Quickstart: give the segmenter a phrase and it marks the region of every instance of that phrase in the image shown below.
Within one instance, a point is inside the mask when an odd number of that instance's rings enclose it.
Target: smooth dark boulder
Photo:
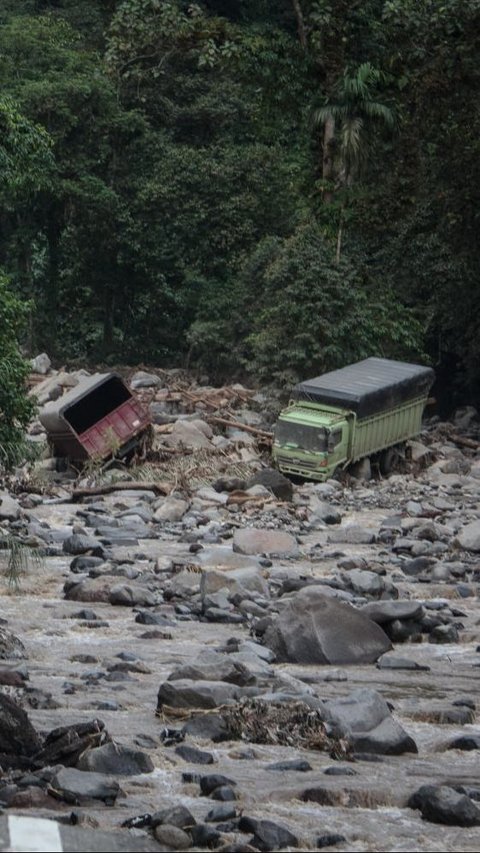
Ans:
[[[98,799],[109,805],[113,805],[120,791],[120,787],[117,781],[110,779],[102,774],[82,771],[72,767],[59,770],[52,779],[51,788],[51,794],[71,804],[80,805],[88,801]]]
[[[480,810],[469,797],[447,786],[428,786],[423,786],[412,795],[408,802],[408,806],[413,809],[420,809],[423,819],[435,823],[466,827],[476,826],[480,825]]]
[[[150,757],[145,753],[139,750],[134,750],[112,742],[110,742],[95,749],[89,750],[83,754],[77,764],[78,769],[114,775],[137,775],[154,771],[154,765]]]
[[[345,697],[324,702],[326,720],[333,726],[337,735],[347,737],[354,750],[360,753],[371,753],[379,755],[398,755],[408,752],[418,752],[415,742],[393,717],[385,700],[374,690],[366,688],[357,690]]]
[[[266,631],[264,635],[264,642],[275,654],[278,662],[329,664],[341,665],[373,663],[384,653],[392,648],[391,642],[380,626],[376,624],[353,607],[325,595],[321,587],[309,586],[298,592]]]
[[[249,478],[246,484],[247,489],[255,485],[261,485],[269,489],[280,500],[291,502],[293,498],[293,487],[291,481],[277,470],[270,468],[266,468],[257,472]]]
[[[241,818],[239,825],[240,832],[253,832],[253,837],[250,842],[252,846],[262,851],[277,851],[289,847],[297,848],[299,845],[299,840],[292,832],[285,827],[269,820],[259,820],[251,818]]]

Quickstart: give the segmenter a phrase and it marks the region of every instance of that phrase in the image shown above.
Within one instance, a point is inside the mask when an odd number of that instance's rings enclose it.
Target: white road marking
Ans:
[[[10,852],[15,853],[59,853],[63,851],[59,825],[56,821],[52,820],[9,815],[8,824],[10,839]]]

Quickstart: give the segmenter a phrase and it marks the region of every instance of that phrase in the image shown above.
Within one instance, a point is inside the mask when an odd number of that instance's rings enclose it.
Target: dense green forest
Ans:
[[[60,362],[144,363],[197,367],[212,378],[249,373],[263,380],[283,383],[372,354],[432,362],[453,403],[480,398],[478,347],[480,284],[477,238],[480,152],[479,76],[480,0],[93,0],[0,0],[0,254],[2,315],[16,304],[25,316],[23,347],[32,354],[44,349]]]

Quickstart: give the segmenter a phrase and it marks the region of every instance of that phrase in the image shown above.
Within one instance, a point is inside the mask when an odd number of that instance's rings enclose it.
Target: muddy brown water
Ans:
[[[463,726],[437,724],[434,710],[466,695],[478,701],[480,686],[480,657],[475,650],[480,638],[478,599],[472,598],[456,602],[465,615],[460,645],[405,644],[397,646],[396,653],[431,667],[430,672],[384,671],[373,666],[343,667],[278,666],[279,670],[307,680],[321,698],[344,696],[359,687],[373,687],[392,703],[395,716],[417,743],[420,754],[383,758],[380,762],[360,761],[351,764],[357,775],[345,777],[326,776],[323,771],[334,762],[327,754],[287,747],[254,745],[252,761],[238,757],[245,745],[240,742],[216,743],[188,740],[212,753],[217,763],[204,771],[222,773],[238,781],[239,807],[247,815],[272,819],[292,829],[305,849],[314,849],[314,838],[327,832],[341,833],[348,841],[336,848],[348,851],[480,851],[480,829],[441,826],[423,821],[417,813],[405,807],[409,794],[425,783],[480,785],[478,752],[445,751],[446,744],[456,735],[480,732],[476,722]],[[172,639],[140,639],[147,626],[135,624],[132,609],[97,603],[90,605],[63,600],[63,584],[69,575],[69,559],[51,557],[40,567],[32,568],[22,582],[21,592],[15,595],[4,587],[0,600],[0,614],[27,647],[30,685],[49,691],[61,706],[57,709],[28,711],[35,726],[45,733],[53,727],[100,717],[115,740],[131,747],[151,737],[159,746],[148,750],[156,769],[149,775],[120,780],[123,793],[114,808],[85,808],[105,828],[118,828],[125,818],[181,802],[199,819],[204,819],[213,802],[198,796],[198,786],[182,783],[182,771],[203,772],[204,768],[188,764],[158,741],[164,722],[155,715],[158,686],[178,664],[191,660],[206,647],[215,648],[232,636],[248,636],[247,627],[184,621],[171,628]],[[151,674],[131,673],[132,682],[100,682],[87,686],[80,676],[99,668],[123,651],[133,652],[150,668]],[[139,549],[146,556],[186,556],[188,547],[173,539],[141,541],[140,548],[125,548],[124,556],[133,558]],[[276,562],[275,569],[323,577],[331,568],[330,562],[299,561]],[[78,506],[40,507],[34,514],[58,526],[71,525]],[[305,757],[313,767],[308,773],[266,771],[272,761]],[[81,627],[78,620],[67,617],[84,607],[90,607],[110,626],[96,629]],[[446,585],[405,585],[404,593],[420,598],[448,597]],[[377,527],[385,511],[351,513],[348,520]],[[326,806],[301,801],[304,788],[321,787]],[[91,703],[115,698],[121,706],[121,711],[94,711]],[[367,556],[373,553],[369,546],[342,546],[342,552]],[[81,653],[95,656],[98,664],[80,664],[71,658]],[[65,682],[74,682],[77,691],[70,695],[64,693]],[[317,537],[313,532],[301,540],[304,547],[312,544]]]

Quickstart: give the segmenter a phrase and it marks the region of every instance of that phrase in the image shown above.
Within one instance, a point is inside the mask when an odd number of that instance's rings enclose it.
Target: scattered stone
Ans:
[[[181,745],[176,747],[175,752],[178,755],[185,761],[189,763],[207,765],[214,763],[214,758],[212,754],[208,752],[200,750],[198,748],[187,745]]]
[[[231,787],[236,785],[236,782],[220,774],[213,774],[200,777],[200,785],[201,793],[205,796],[209,796],[218,788],[227,786]]]
[[[269,820],[258,820],[246,817],[241,817],[239,824],[239,828],[241,832],[253,832],[253,837],[250,843],[254,847],[262,851],[277,851],[289,847],[297,848],[299,845],[299,839],[287,828]]]
[[[278,661],[284,661],[294,663],[341,664],[371,663],[377,660],[379,656],[391,648],[391,642],[380,627],[352,607],[326,596],[322,587],[308,586],[294,596],[264,635],[264,642],[275,654]]]
[[[408,752],[418,752],[415,742],[392,716],[386,701],[374,690],[365,688],[354,691],[349,696],[334,700],[330,700],[324,703],[326,718],[329,722],[340,735],[347,737],[355,751],[385,755],[398,755]]]
[[[408,802],[408,806],[413,809],[420,809],[423,819],[435,823],[467,827],[480,825],[480,810],[469,797],[456,791],[450,787],[425,785],[413,794]]]
[[[307,772],[312,770],[312,767],[309,762],[303,759],[294,759],[290,760],[280,761],[266,766],[265,770],[274,771],[284,771]]]
[[[271,491],[279,500],[291,502],[293,498],[293,487],[291,481],[277,470],[270,468],[265,468],[257,472],[247,480],[246,489],[249,489],[256,485],[262,485]]]
[[[476,520],[463,527],[458,534],[456,540],[460,548],[477,553],[480,552],[480,520]]]
[[[27,767],[31,765],[34,757],[41,747],[41,739],[32,725],[26,712],[15,702],[0,692],[0,765],[4,768]]]
[[[326,847],[335,846],[339,844],[346,844],[347,840],[345,836],[337,833],[327,833],[322,835],[317,838],[316,843],[317,849],[322,849]]]
[[[5,628],[0,626],[0,659],[4,660],[15,659],[23,659],[27,657],[25,647],[18,637]]]
[[[81,756],[77,764],[77,769],[99,773],[128,776],[149,773],[154,770],[154,764],[148,755],[140,751],[131,749],[121,745],[111,742],[99,747],[88,751]]]
[[[70,767],[57,771],[52,780],[50,791],[51,795],[73,805],[83,805],[92,800],[101,800],[107,805],[113,805],[120,791],[119,783],[99,773],[83,771]]]
[[[98,557],[104,557],[104,548],[98,539],[82,534],[74,534],[71,536],[66,538],[63,543],[63,550],[64,552],[73,556],[87,554]]]
[[[161,824],[155,828],[153,833],[156,840],[166,849],[171,851],[182,850],[188,850],[191,846],[191,837],[186,832],[179,828],[168,824]]]
[[[236,530],[233,539],[233,551],[245,555],[267,554],[273,556],[296,556],[299,552],[297,541],[292,535],[282,530],[269,530],[251,527]]]

